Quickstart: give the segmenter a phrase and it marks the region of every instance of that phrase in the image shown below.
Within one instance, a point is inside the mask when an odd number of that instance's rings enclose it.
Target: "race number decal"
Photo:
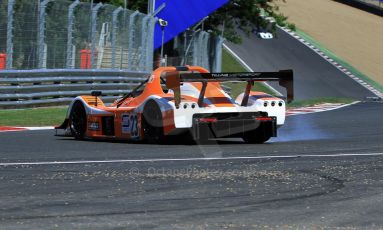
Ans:
[[[137,137],[138,135],[138,124],[137,115],[133,113],[129,113],[131,114],[123,114],[122,117],[122,133],[126,134],[130,134],[133,137]]]
[[[137,124],[138,126],[137,117],[136,115],[133,115],[130,117],[131,121],[131,132],[130,132],[132,137],[134,137],[138,136],[138,131]]]
[[[122,117],[122,133],[126,134],[129,133],[130,133],[130,118],[129,114],[123,114]]]

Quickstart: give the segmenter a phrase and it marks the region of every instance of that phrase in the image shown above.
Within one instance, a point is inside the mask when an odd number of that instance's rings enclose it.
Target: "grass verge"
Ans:
[[[376,82],[366,75],[361,72],[338,56],[331,51],[326,48],[321,44],[309,35],[302,31],[303,30],[296,29],[296,33],[301,37],[316,47],[324,53],[329,57],[347,69],[353,74],[369,84],[378,90],[383,93],[383,86]]]
[[[57,125],[61,124],[64,120],[67,111],[67,107],[53,107],[51,108],[42,108],[22,109],[0,110],[0,126],[50,126]]]

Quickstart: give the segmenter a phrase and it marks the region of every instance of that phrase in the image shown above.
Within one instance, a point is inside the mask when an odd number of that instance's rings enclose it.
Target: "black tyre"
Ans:
[[[151,100],[145,105],[143,113],[143,118],[144,138],[147,142],[152,143],[156,143],[160,144],[165,142],[165,138],[163,130],[163,126],[162,115],[161,111],[157,103]]]
[[[77,139],[84,139],[87,127],[87,123],[86,112],[84,107],[81,102],[77,101],[73,106],[69,117],[70,127],[73,136]]]
[[[269,140],[271,138],[271,134],[269,125],[261,124],[257,129],[249,131],[244,134],[243,139],[246,143],[258,144],[262,144]]]

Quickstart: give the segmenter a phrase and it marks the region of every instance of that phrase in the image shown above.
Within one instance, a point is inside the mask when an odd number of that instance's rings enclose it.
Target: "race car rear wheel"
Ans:
[[[84,139],[87,126],[86,115],[85,109],[81,102],[77,101],[73,106],[69,117],[70,127],[73,136],[77,139]]]
[[[152,143],[163,143],[165,140],[164,132],[163,131],[163,127],[162,114],[160,109],[156,102],[151,100],[145,105],[143,113],[143,118],[144,138],[147,142]]]
[[[261,124],[257,129],[246,132],[243,136],[243,140],[247,143],[258,144],[260,144],[264,143],[270,139],[272,134],[271,133],[269,125],[263,124]]]

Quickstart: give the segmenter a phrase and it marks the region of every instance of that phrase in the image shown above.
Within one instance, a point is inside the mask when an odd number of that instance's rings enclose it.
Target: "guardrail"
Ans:
[[[361,1],[371,5],[377,6],[381,8],[383,8],[383,0],[359,0]]]
[[[68,104],[75,97],[79,95],[89,94],[94,90],[102,90],[102,99],[109,102],[117,97],[130,91],[142,81],[149,72],[113,70],[97,70],[65,69],[43,70],[14,70],[0,71],[0,108],[22,108],[35,106],[58,105]]]
[[[341,3],[346,4],[353,7],[366,11],[379,16],[383,16],[383,1],[381,0],[372,1],[362,0],[334,0]]]

